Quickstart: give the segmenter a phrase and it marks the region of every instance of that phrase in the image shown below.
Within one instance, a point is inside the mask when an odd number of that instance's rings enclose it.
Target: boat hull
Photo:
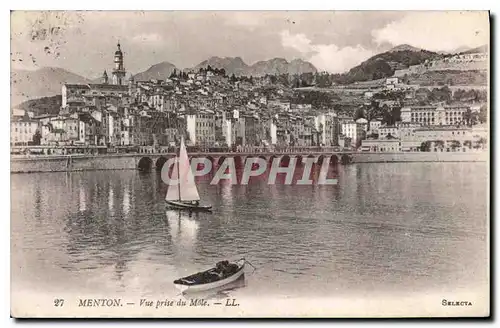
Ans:
[[[244,274],[245,260],[241,260],[236,263],[240,266],[239,267],[238,271],[232,275],[224,279],[208,283],[202,284],[186,285],[182,284],[174,283],[177,289],[184,293],[205,291],[221,287],[236,281]]]
[[[211,205],[192,205],[192,204],[175,201],[166,201],[166,203],[170,206],[178,209],[182,209],[194,211],[210,211],[212,207]]]

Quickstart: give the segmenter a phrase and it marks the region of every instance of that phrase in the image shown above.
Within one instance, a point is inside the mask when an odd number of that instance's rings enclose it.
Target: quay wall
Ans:
[[[69,158],[66,156],[39,156],[41,157],[29,158],[11,158],[11,173],[51,172],[72,171],[103,170],[112,170],[133,169],[137,169],[136,156],[91,156],[73,157]]]
[[[72,171],[107,170],[127,170],[138,169],[140,158],[149,156],[146,154],[141,155],[135,154],[124,154],[122,155],[96,156],[41,156],[26,158],[11,158],[11,173],[51,172]],[[402,162],[484,162],[488,161],[488,152],[477,152],[461,153],[457,152],[449,153],[434,152],[382,153],[355,152],[349,154],[352,163],[379,163]],[[240,156],[237,153],[225,156]],[[325,153],[325,157],[332,154]],[[276,154],[283,156],[288,154]],[[152,164],[154,170],[154,161]]]
[[[352,163],[377,163],[400,162],[484,162],[488,161],[488,152],[466,152],[462,153],[458,152],[415,152],[383,153],[376,153],[360,152],[351,154],[352,159]]]

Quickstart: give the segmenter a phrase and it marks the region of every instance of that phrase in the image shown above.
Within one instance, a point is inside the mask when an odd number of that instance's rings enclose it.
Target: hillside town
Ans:
[[[337,151],[341,150],[375,152],[469,152],[485,150],[488,137],[486,113],[488,100],[486,86],[472,86],[451,84],[424,85],[409,77],[412,72],[427,70],[467,70],[467,64],[473,70],[487,63],[487,53],[450,56],[435,62],[430,61],[405,68],[398,66],[393,77],[344,85],[331,85],[327,90],[334,94],[323,101],[326,92],[318,93],[319,74],[305,85],[301,82],[280,83],[278,76],[261,76],[239,77],[226,73],[224,69],[209,66],[195,70],[175,71],[161,79],[139,81],[126,71],[123,52],[118,42],[114,57],[114,65],[111,71],[104,70],[100,83],[78,84],[66,84],[61,87],[62,103],[58,114],[42,114],[14,108],[11,117],[11,144],[13,153],[46,154],[136,152],[163,152],[175,149],[182,135],[188,146],[203,151],[219,150],[236,151],[261,151],[302,147],[328,148]]]

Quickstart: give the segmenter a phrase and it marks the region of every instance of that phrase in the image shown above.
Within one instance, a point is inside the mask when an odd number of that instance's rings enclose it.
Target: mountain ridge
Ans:
[[[425,49],[418,48],[408,44],[401,44],[399,45],[398,45],[389,50],[388,52],[408,51],[412,51],[416,52],[424,50]]]
[[[91,83],[91,80],[62,68],[56,67],[43,67],[35,71],[26,70],[12,70],[10,75],[11,87],[11,105],[15,106],[24,101],[44,97],[54,96],[60,94],[62,85],[70,83],[76,84]]]
[[[394,74],[395,70],[399,69],[408,68],[409,66],[421,64],[428,60],[443,56],[435,52],[420,49],[407,45],[401,45],[401,47],[398,46],[390,50],[373,56],[352,68],[347,73],[339,74],[336,79],[338,83],[343,84],[372,80],[390,77]]]
[[[318,71],[316,67],[312,64],[299,58],[294,59],[289,62],[285,58],[276,57],[266,60],[257,61],[251,65],[249,65],[242,60],[241,57],[220,57],[214,56],[201,62],[192,69],[196,71],[201,68],[205,68],[209,66],[220,69],[223,68],[228,75],[234,74],[237,76],[243,75],[250,76],[263,76],[267,74],[271,75],[288,74],[298,74],[311,72],[314,73]]]
[[[167,61],[162,61],[162,62],[155,64],[151,66],[146,70],[133,75],[134,80],[139,81],[149,80],[154,79],[163,80],[169,77],[174,70],[178,70],[175,65]]]

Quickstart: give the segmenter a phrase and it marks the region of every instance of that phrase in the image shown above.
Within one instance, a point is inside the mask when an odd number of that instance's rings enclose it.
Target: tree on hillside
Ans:
[[[365,118],[364,108],[362,107],[358,107],[360,108],[357,108],[354,114],[354,117],[353,118],[355,121],[359,119],[360,118]]]
[[[472,124],[472,112],[470,108],[466,108],[468,109],[464,112],[464,116],[463,116],[465,123],[467,126],[471,126]]]
[[[419,88],[415,93],[415,99],[419,105],[425,105],[429,103],[429,99],[431,94],[431,92],[429,89],[425,88]]]
[[[431,147],[431,142],[429,141],[425,141],[424,143],[423,141],[420,147],[420,151],[425,152],[429,152]]]
[[[431,101],[435,101],[439,102],[443,101],[447,103],[451,102],[451,90],[447,87],[449,86],[445,86],[441,88],[436,88],[432,89],[431,93],[429,96],[429,100]]]
[[[461,147],[461,145],[460,141],[456,140],[452,140],[450,144],[450,148],[451,147],[454,152],[456,149]]]
[[[295,75],[291,78],[290,85],[292,88],[299,88],[300,86],[300,79],[298,75]]]
[[[266,77],[269,78],[269,79],[271,83],[272,84],[276,84],[277,80],[276,76],[274,75],[272,75],[266,74]]]
[[[441,152],[444,148],[445,142],[442,140],[437,140],[435,141],[434,142],[435,146],[440,149],[441,149]]]
[[[385,110],[389,110],[387,105],[383,105],[382,107],[379,106],[379,102],[372,100],[370,104],[368,105],[364,105],[362,106],[363,112],[363,117],[369,122],[378,117],[383,116]]]
[[[287,87],[289,86],[289,79],[288,74],[281,74],[277,76],[277,82]]]
[[[297,91],[293,97],[293,101],[298,104],[311,104],[315,108],[331,108],[333,101],[340,99],[337,95],[327,92],[316,90],[311,90],[309,91]]]
[[[314,76],[315,84],[318,87],[323,88],[328,87],[332,85],[331,75],[325,72],[320,73],[316,72]]]
[[[175,68],[174,69],[170,75],[169,78],[176,78],[177,76],[177,72]]]
[[[301,85],[304,86],[309,86],[313,84],[314,80],[314,74],[311,72],[307,72],[309,73],[304,73],[300,74]]]

